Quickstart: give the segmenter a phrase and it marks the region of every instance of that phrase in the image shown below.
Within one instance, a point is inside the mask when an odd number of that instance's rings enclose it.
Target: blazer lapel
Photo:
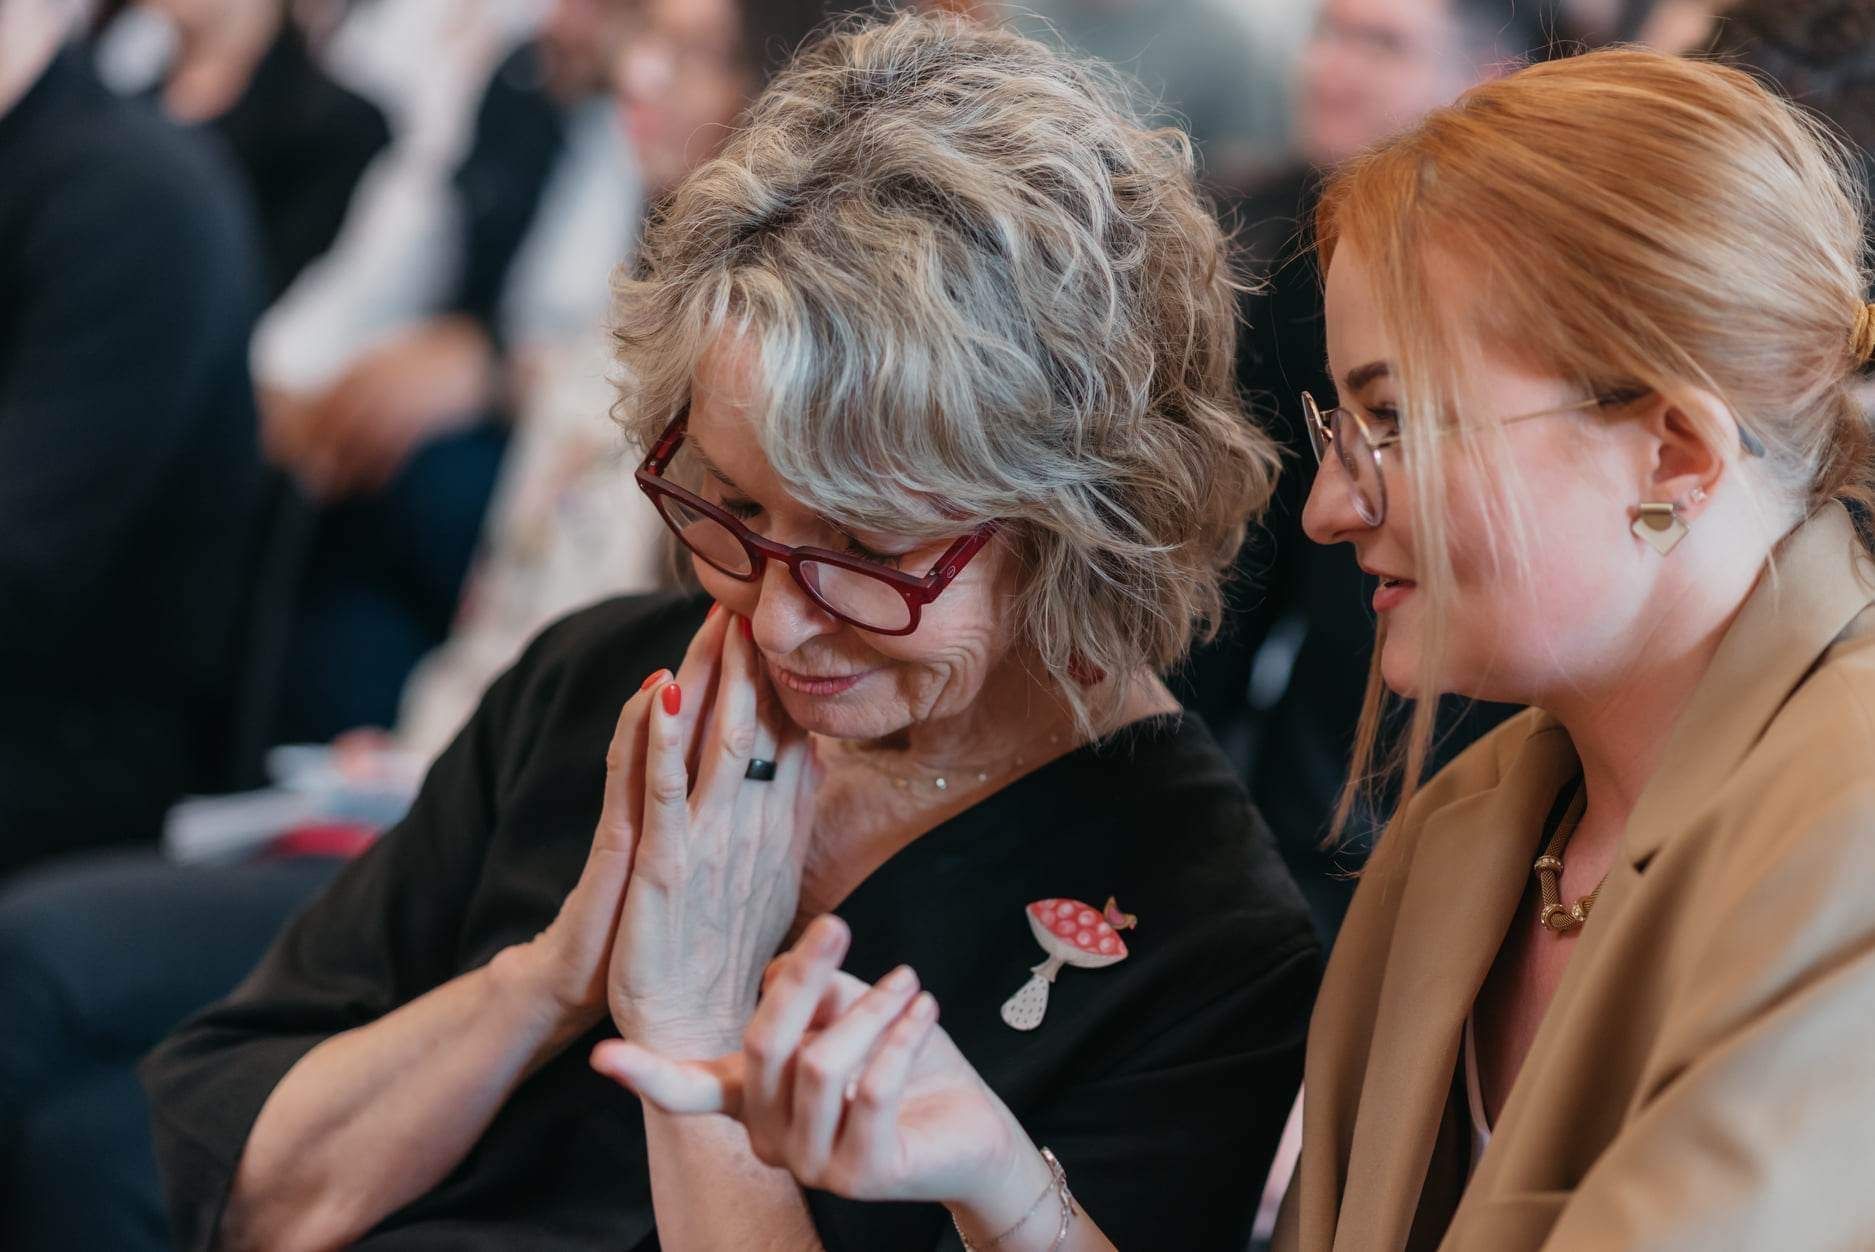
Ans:
[[[1335,1246],[1342,1249],[1401,1248],[1407,1244],[1452,1088],[1464,1023],[1526,889],[1539,830],[1556,795],[1579,767],[1561,725],[1544,717],[1538,723],[1499,785],[1429,814],[1402,891],[1398,916],[1399,939],[1388,953],[1347,1170]]]

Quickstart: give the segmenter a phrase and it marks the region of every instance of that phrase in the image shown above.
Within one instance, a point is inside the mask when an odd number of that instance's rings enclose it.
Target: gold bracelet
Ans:
[[[1069,1189],[1064,1169],[1050,1149],[1044,1146],[1039,1152],[1052,1175],[1049,1184],[1024,1215],[998,1235],[981,1245],[973,1244],[954,1215],[953,1222],[965,1252],[988,1252],[1002,1243],[1028,1223],[1042,1208],[1051,1195],[1057,1196],[1060,1204],[1060,1223],[1055,1239],[1050,1243],[1049,1252],[1058,1252],[1065,1242],[1077,1212],[1075,1202]]]

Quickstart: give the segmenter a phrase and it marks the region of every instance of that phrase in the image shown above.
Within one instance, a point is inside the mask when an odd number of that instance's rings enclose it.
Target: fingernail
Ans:
[[[910,989],[916,981],[915,974],[908,966],[901,965],[888,974],[881,982],[881,987],[887,991],[900,992]]]
[[[710,606],[706,613],[706,621],[714,617],[721,607],[720,603],[712,601]]]
[[[752,623],[750,619],[746,617],[738,617],[738,621],[741,632],[745,640],[753,641],[753,632]]]
[[[681,690],[677,682],[672,682],[661,691],[661,699],[664,710],[668,715],[675,716],[681,711]]]
[[[817,951],[830,955],[838,952],[844,941],[844,928],[829,916],[818,922],[819,933],[816,937],[815,946]]]
[[[927,992],[921,994],[913,1003],[910,1009],[911,1014],[916,1020],[925,1021],[933,1019],[937,1013],[937,1004],[935,998]]]
[[[648,676],[639,687],[641,692],[649,689],[670,675],[670,670],[661,668]]]

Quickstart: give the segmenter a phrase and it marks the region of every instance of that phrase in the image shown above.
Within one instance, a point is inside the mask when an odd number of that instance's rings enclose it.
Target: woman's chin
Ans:
[[[1418,656],[1400,640],[1390,637],[1383,647],[1380,660],[1381,680],[1392,694],[1402,699],[1416,699],[1419,692],[1418,669]]]
[[[884,711],[867,702],[852,699],[851,693],[836,695],[818,695],[801,692],[777,685],[775,689],[781,704],[789,719],[803,730],[829,738],[869,740],[892,734],[904,728],[904,720],[885,716]]]

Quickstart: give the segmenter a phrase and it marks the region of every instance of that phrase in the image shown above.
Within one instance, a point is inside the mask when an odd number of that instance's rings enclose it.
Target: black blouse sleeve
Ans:
[[[339,876],[283,933],[252,974],[226,999],[184,1024],[143,1062],[139,1073],[151,1099],[156,1146],[177,1245],[187,1250],[211,1247],[235,1170],[260,1107],[285,1074],[321,1040],[372,1021],[461,972],[455,966],[465,909],[483,865],[503,777],[512,767],[509,745],[527,742],[526,721],[543,697],[534,659],[551,632],[490,688],[477,712],[431,769],[409,814]]]

